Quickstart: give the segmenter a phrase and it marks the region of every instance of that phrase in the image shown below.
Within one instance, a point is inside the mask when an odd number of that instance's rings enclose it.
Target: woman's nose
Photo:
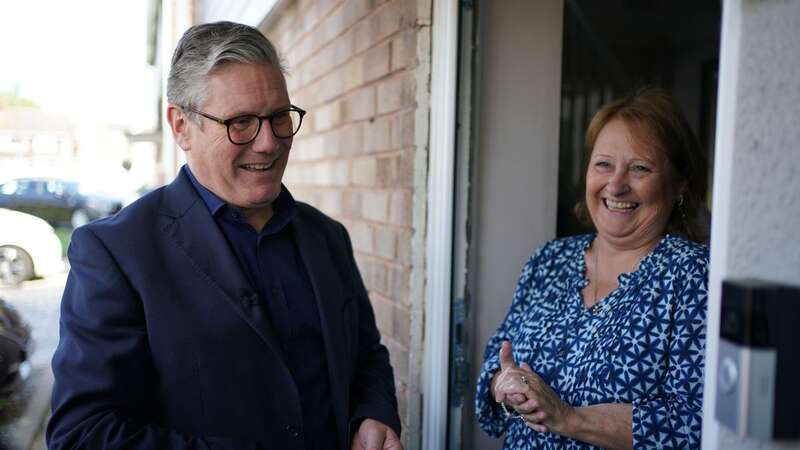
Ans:
[[[630,190],[628,179],[628,174],[626,169],[620,169],[616,170],[608,181],[606,188],[611,194],[616,195],[624,194]]]

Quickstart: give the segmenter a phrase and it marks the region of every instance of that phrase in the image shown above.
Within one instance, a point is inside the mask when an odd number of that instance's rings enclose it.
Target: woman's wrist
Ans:
[[[492,404],[498,404],[495,399],[495,386],[497,378],[500,372],[498,369],[497,371],[495,371],[490,380],[489,386],[488,393],[489,398]]]
[[[561,425],[558,429],[551,430],[560,435],[571,437],[580,433],[584,422],[581,414],[582,410],[580,407],[574,407],[567,404]]]

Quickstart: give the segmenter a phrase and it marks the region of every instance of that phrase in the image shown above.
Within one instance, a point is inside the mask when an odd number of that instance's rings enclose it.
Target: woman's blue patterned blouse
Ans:
[[[636,272],[619,274],[617,288],[599,302],[596,314],[584,307],[580,291],[587,285],[584,256],[595,235],[582,235],[550,241],[537,251],[524,267],[515,292],[511,309],[500,327],[487,344],[476,395],[476,412],[480,427],[496,438],[506,433],[504,449],[583,449],[596,447],[551,433],[537,433],[520,421],[506,418],[501,409],[490,397],[489,386],[492,376],[499,368],[498,353],[503,340],[512,341],[515,362],[527,362],[562,399],[575,407],[604,403],[632,403],[632,431],[634,448],[700,448],[708,267],[708,248],[673,235],[667,235],[641,262]]]

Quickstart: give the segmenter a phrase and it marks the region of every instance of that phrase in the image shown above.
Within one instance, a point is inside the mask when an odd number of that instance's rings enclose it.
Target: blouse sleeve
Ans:
[[[653,395],[640,398],[633,402],[632,421],[633,445],[635,449],[645,448],[700,449],[701,440],[704,356],[708,285],[708,255],[679,265],[684,268],[677,272],[672,284],[673,305],[671,317],[671,340],[663,359],[654,363],[668,365],[666,377]]]
[[[493,336],[489,339],[484,352],[484,362],[477,383],[477,388],[475,404],[476,417],[481,428],[493,437],[500,437],[507,429],[510,424],[510,419],[506,418],[500,406],[491,398],[490,385],[492,377],[499,369],[499,351],[504,340],[513,341],[518,329],[520,318],[530,306],[530,292],[535,289],[538,284],[547,259],[547,246],[536,252],[524,266],[515,291],[511,307],[504,320]]]

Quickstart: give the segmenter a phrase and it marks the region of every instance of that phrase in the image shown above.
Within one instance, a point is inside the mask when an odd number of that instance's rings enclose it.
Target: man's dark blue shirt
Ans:
[[[187,165],[183,168],[237,257],[243,271],[258,294],[258,300],[266,307],[286,362],[298,388],[303,412],[303,434],[307,450],[331,449],[336,439],[336,430],[330,397],[329,378],[318,308],[315,295],[295,240],[292,222],[297,206],[289,191],[283,185],[279,195],[273,203],[273,214],[262,230],[256,230],[248,224],[241,209],[224,201],[201,184],[194,176]]]

